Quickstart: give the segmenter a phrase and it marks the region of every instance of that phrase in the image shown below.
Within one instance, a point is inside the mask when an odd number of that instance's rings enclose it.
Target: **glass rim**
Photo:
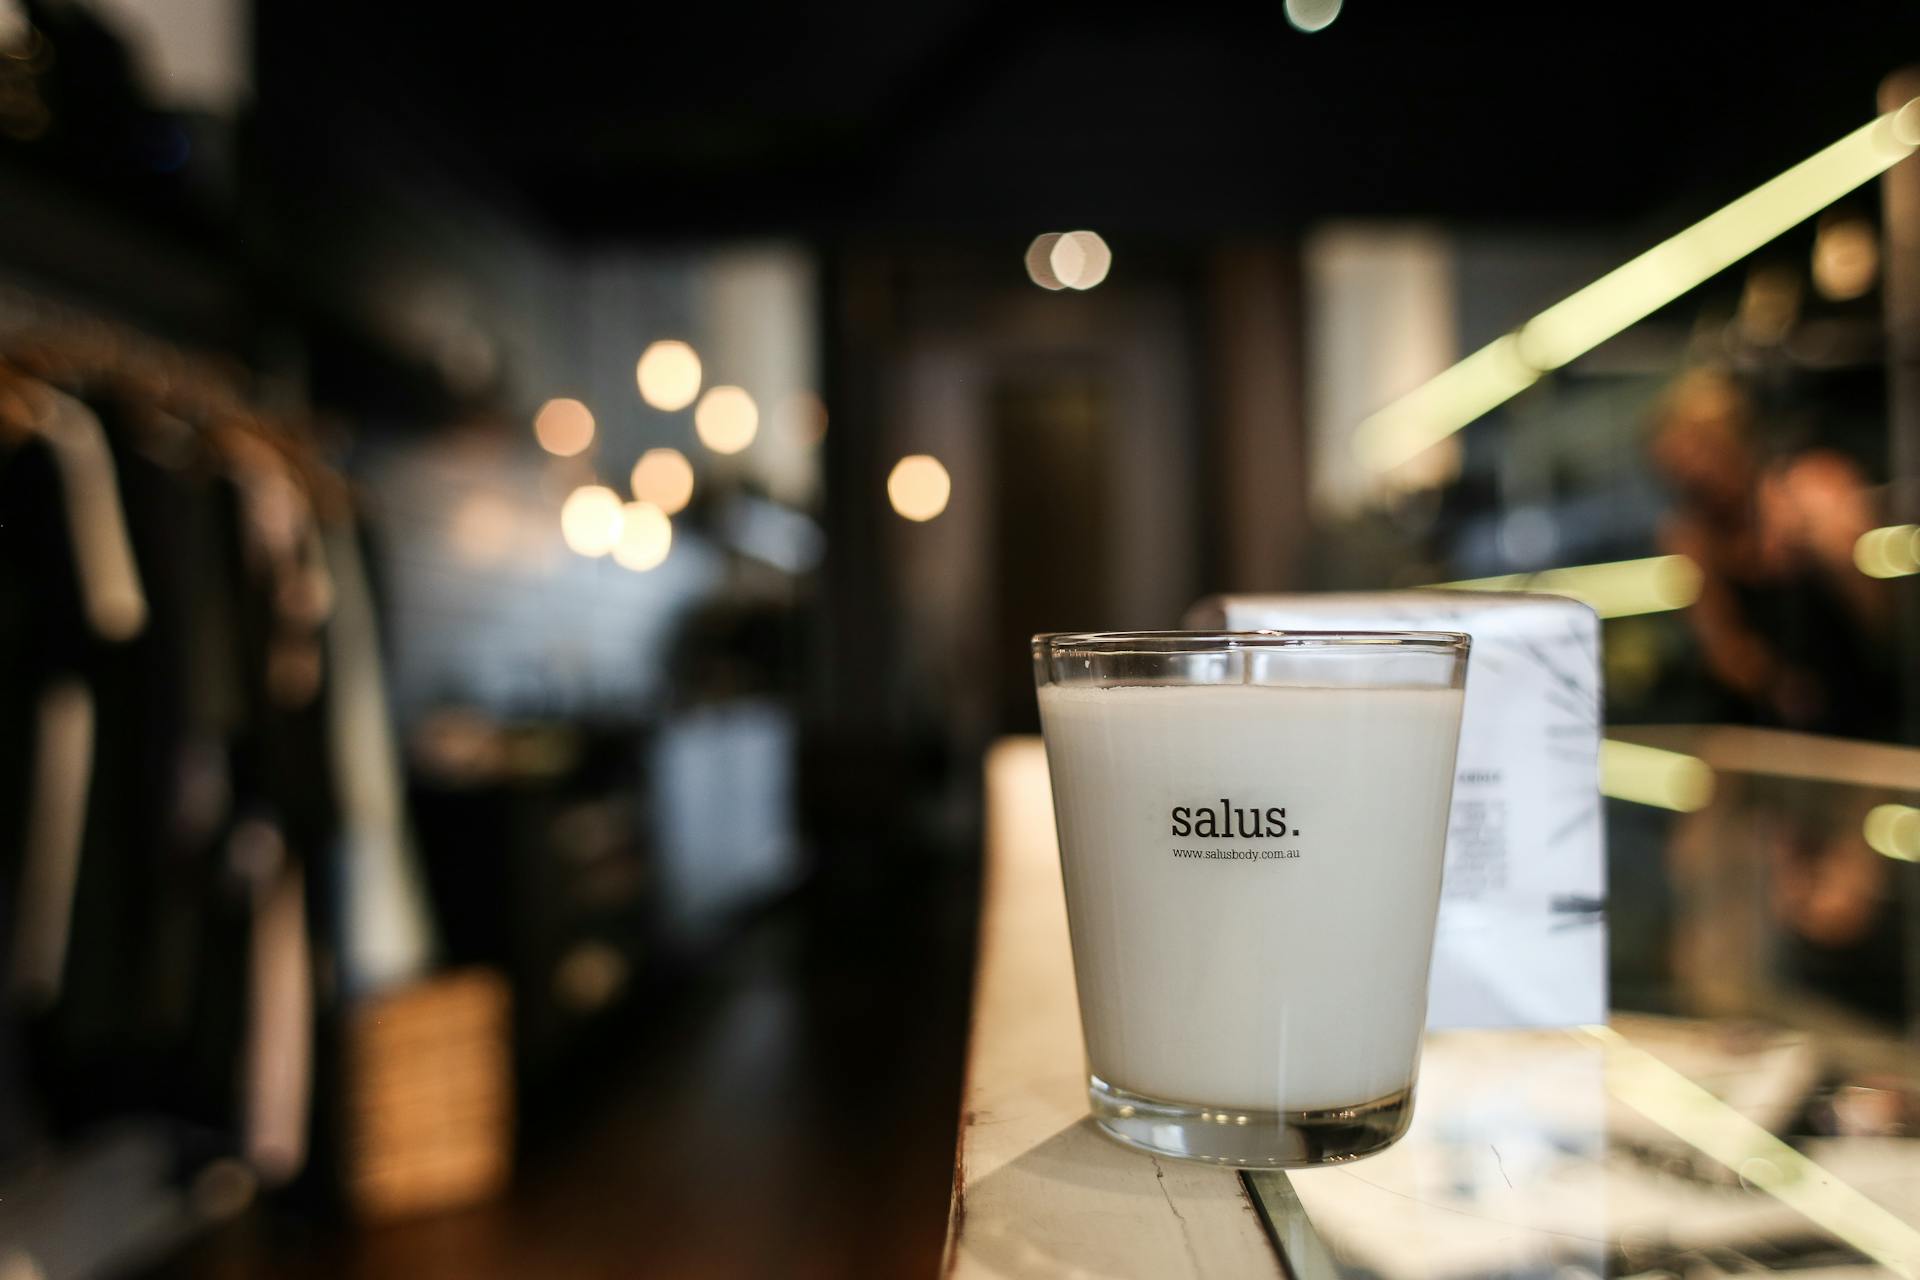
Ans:
[[[1297,630],[1263,629],[1259,630],[1070,631],[1034,634],[1031,643],[1035,654],[1106,656],[1224,653],[1250,650],[1399,648],[1466,656],[1472,646],[1468,632],[1436,630]]]

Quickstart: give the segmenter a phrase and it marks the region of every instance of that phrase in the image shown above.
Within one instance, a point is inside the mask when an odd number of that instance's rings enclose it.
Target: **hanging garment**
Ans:
[[[87,620],[100,639],[119,643],[136,637],[145,625],[147,608],[127,528],[112,455],[98,416],[81,401],[47,387],[33,425],[49,445],[61,479],[65,512]]]
[[[117,645],[134,639],[146,625],[147,605],[129,537],[112,455],[99,419],[84,403],[40,383],[18,384],[25,423],[52,464],[53,493],[40,493],[40,504],[9,502],[10,515],[28,525],[39,519],[38,539],[30,532],[9,550],[48,553],[39,569],[63,563],[71,566],[72,591],[48,590],[32,603],[49,611],[32,646],[39,661],[15,674],[31,684],[44,681],[34,712],[29,791],[26,797],[8,987],[16,999],[37,1008],[56,1001],[64,984],[95,763],[96,696],[90,681],[74,671],[88,667],[86,639],[61,624],[62,602],[71,599],[96,640]],[[33,482],[32,456],[10,458],[18,493]],[[48,588],[51,575],[17,563],[11,566],[16,579]],[[55,510],[65,520],[53,528]]]
[[[374,607],[359,548],[349,525],[329,529],[325,545],[335,591],[335,611],[327,630],[329,668],[328,719],[341,810],[340,855],[342,906],[339,924],[344,982],[349,993],[367,992],[418,978],[426,972],[433,949],[432,929],[419,864],[405,815],[402,769],[390,722]]]
[[[94,704],[91,692],[78,678],[64,677],[48,685],[38,699],[31,797],[23,840],[8,978],[9,995],[21,1006],[37,1009],[51,1005],[59,997],[71,931],[94,750]]]
[[[243,1151],[267,1185],[281,1185],[298,1173],[306,1158],[311,1097],[313,1038],[313,996],[303,877],[299,866],[290,860],[279,831],[270,823],[254,820],[240,824],[233,833],[230,856],[236,869],[246,881],[253,922],[248,960],[249,990],[241,1102]]]

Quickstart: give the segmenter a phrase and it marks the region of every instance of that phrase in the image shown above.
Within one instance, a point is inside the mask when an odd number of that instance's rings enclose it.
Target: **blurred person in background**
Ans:
[[[1896,707],[1891,608],[1884,583],[1859,572],[1853,561],[1854,544],[1875,522],[1865,479],[1852,459],[1827,447],[1771,453],[1752,397],[1733,377],[1703,368],[1681,376],[1656,407],[1650,448],[1656,470],[1672,487],[1675,503],[1661,530],[1662,551],[1691,558],[1701,575],[1698,600],[1685,612],[1707,675],[1724,700],[1719,719],[1806,732],[1882,739],[1892,737]],[[1855,1010],[1897,1021],[1904,1006],[1898,911],[1887,860],[1873,853],[1861,835],[1864,815],[1885,796],[1858,790],[1784,782],[1754,797],[1747,818],[1767,873],[1769,911],[1787,935],[1778,955],[1786,974]],[[1683,859],[1689,836],[1682,830],[1669,853]]]
[[[1656,411],[1651,451],[1656,470],[1673,488],[1674,505],[1660,533],[1663,552],[1688,556],[1702,573],[1699,598],[1686,614],[1708,675],[1727,703],[1720,718],[1804,731],[1884,739],[1894,730],[1891,612],[1884,584],[1860,573],[1853,563],[1853,545],[1874,523],[1865,480],[1852,460],[1830,449],[1815,448],[1769,457],[1749,394],[1725,373],[1701,369],[1684,375],[1665,396]]]

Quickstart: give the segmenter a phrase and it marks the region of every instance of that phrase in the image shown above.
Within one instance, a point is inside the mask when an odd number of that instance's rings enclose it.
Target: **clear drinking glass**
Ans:
[[[1122,1142],[1159,1153],[1249,1167],[1298,1167],[1351,1159],[1389,1146],[1410,1124],[1469,644],[1467,635],[1444,632],[1150,632],[1051,634],[1033,638],[1036,685],[1051,779],[1087,1057],[1091,1108],[1100,1127]]]

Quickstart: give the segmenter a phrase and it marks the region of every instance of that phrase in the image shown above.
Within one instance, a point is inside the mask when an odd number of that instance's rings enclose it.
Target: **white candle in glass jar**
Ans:
[[[1049,685],[1039,689],[1090,1071],[1109,1086],[1150,1097],[1267,1113],[1353,1107],[1395,1094],[1411,1085],[1421,1035],[1462,695],[1458,688],[1292,687],[1228,685],[1102,687]]]

